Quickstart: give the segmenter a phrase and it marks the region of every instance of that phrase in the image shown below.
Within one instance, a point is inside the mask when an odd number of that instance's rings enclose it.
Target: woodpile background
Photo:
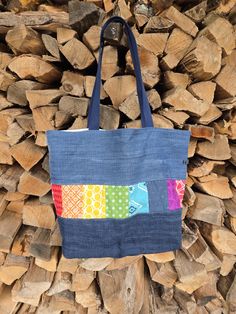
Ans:
[[[205,314],[236,313],[236,82],[236,1],[141,0],[137,1],[88,0],[87,2],[55,0],[46,3],[39,0],[1,0],[0,6],[0,160],[0,314],[21,313],[54,314],[65,313],[94,314],[98,313],[127,314],[155,314],[190,313]],[[143,78],[152,110],[155,127],[189,129],[192,135],[189,147],[188,177],[183,206],[183,239],[182,250],[142,256],[132,256],[119,259],[106,258],[98,259],[76,259],[68,260],[61,254],[61,239],[51,195],[48,170],[48,155],[45,131],[51,129],[77,129],[86,127],[87,112],[95,77],[101,26],[108,17],[115,14],[120,15],[131,24],[138,43]],[[103,85],[101,95],[101,128],[140,127],[140,111],[138,106],[133,68],[125,36],[120,25],[114,24],[113,31],[107,30],[102,72]]]

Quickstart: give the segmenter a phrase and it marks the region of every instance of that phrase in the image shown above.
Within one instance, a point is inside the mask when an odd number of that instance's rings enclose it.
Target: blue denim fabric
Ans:
[[[122,185],[135,184],[140,182],[170,178],[177,179],[184,179],[186,176],[187,167],[186,163],[188,154],[188,145],[190,137],[190,131],[186,130],[151,128],[129,129],[105,130],[106,131],[93,130],[78,132],[69,132],[53,130],[46,131],[48,144],[51,183],[56,184],[105,184]]]
[[[150,214],[142,213],[123,219],[115,219],[111,218],[105,219],[75,219],[58,217],[59,226],[62,236],[62,253],[67,258],[88,258],[111,257],[118,258],[128,256],[169,251],[181,248],[181,210],[164,214],[160,213]]]
[[[149,198],[149,204],[150,212],[163,212],[165,213],[168,209],[168,201],[167,196],[168,198],[167,188],[167,184],[166,180],[156,180],[152,181],[147,181],[147,186]]]

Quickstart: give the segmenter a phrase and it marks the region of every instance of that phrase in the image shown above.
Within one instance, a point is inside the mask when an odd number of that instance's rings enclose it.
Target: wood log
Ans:
[[[38,200],[38,199],[33,198],[26,201],[23,208],[23,222],[25,225],[29,225],[44,228],[51,229],[54,227],[55,221],[55,216],[54,211],[52,206],[48,204],[41,204]]]
[[[108,94],[111,99],[113,106],[118,109],[119,105],[131,94],[136,90],[136,82],[134,76],[128,75],[124,75],[126,76],[116,76],[109,79],[105,82],[104,87],[105,92]]]
[[[104,11],[102,10],[93,3],[89,2],[79,2],[75,0],[74,0],[69,3],[68,7],[69,13],[69,25],[74,29],[81,35],[87,31],[92,25],[98,24],[99,20],[103,18],[104,16]]]
[[[129,308],[134,308],[135,312],[139,312],[142,306],[142,295],[144,287],[144,278],[142,270],[144,266],[144,262],[143,259],[139,259],[135,264],[123,269],[118,272],[116,270],[112,271],[109,271],[109,277],[107,271],[103,270],[98,273],[101,292],[102,297],[104,301],[105,306],[107,310],[114,313],[129,312]],[[126,292],[126,302],[123,301],[122,294]],[[128,281],[127,278],[131,278]]]
[[[153,114],[152,117],[153,117],[154,127],[159,128],[173,128],[173,126],[172,122],[161,115],[157,114]],[[131,128],[140,128],[141,126],[141,120],[139,119],[140,120],[136,120],[128,122],[124,124],[124,127]]]
[[[0,311],[4,312],[5,313],[12,313],[17,310],[17,305],[18,303],[12,300],[11,289],[13,287],[6,285],[4,285],[0,292],[1,301],[0,306]]]
[[[137,255],[139,256],[128,256],[123,258],[113,259],[110,264],[109,264],[104,268],[109,271],[109,270],[122,269],[131,265],[135,263],[141,258],[142,258],[142,255]]]
[[[202,191],[205,192],[210,195],[218,197],[224,199],[232,198],[233,195],[231,190],[230,187],[228,178],[224,176],[215,174],[214,172],[210,175],[202,177],[197,180],[195,178],[194,182],[195,186]]]
[[[161,56],[162,55],[165,48],[166,42],[167,42],[168,34],[164,33],[146,33],[144,34],[140,34],[136,40],[138,45],[153,53],[157,56]]]
[[[48,193],[51,188],[49,183],[48,182],[49,180],[48,173],[42,169],[38,168],[39,169],[34,169],[34,171],[28,172],[26,171],[21,175],[18,187],[18,191],[24,194],[26,194],[38,196],[42,196]]]
[[[43,292],[45,292],[50,286],[52,282],[54,273],[53,272],[49,272],[43,269],[32,263],[29,268],[29,269],[21,279],[16,281],[12,289],[12,297],[13,301],[18,302],[26,303],[35,306],[39,305],[40,298]]]
[[[187,256],[191,259],[193,258],[195,261],[204,265],[205,265],[206,271],[211,272],[215,271],[221,267],[221,262],[217,255],[213,253],[213,252],[210,248],[207,243],[201,235],[198,228],[193,223],[192,229],[194,233],[197,237],[196,241],[192,243],[187,247],[183,247],[183,249]]]
[[[58,27],[57,30],[57,40],[58,44],[64,44],[73,38],[76,37],[77,32],[74,30],[70,28],[64,27]]]
[[[156,263],[147,259],[147,264],[149,268],[150,274],[151,277],[153,281],[157,282],[167,287],[172,287],[176,281],[178,277],[176,272],[174,268],[171,263],[167,262],[162,264]]]
[[[6,284],[11,285],[14,281],[18,279],[28,270],[29,266],[29,258],[21,256],[17,256],[9,253],[6,258],[5,262],[4,263],[0,268],[0,280]]]
[[[209,175],[212,171],[213,173],[215,169],[218,165],[223,165],[226,163],[223,161],[219,161],[209,160],[203,157],[198,156],[194,156],[194,157],[189,164],[188,169],[188,174],[194,177],[201,177]]]
[[[206,223],[205,223],[201,225],[200,224],[201,232],[206,239],[220,252],[224,254],[233,254],[235,253],[236,241],[236,236],[224,226],[219,226],[213,225]]]
[[[5,39],[12,51],[16,54],[25,54],[30,53],[38,55],[42,55],[45,51],[45,47],[43,42],[38,32],[29,27],[22,23],[22,24],[17,25],[7,32]]]
[[[103,55],[103,59],[102,63],[103,63],[101,71],[101,76],[102,80],[107,80],[113,76],[118,72],[119,68],[117,64],[117,62],[118,52],[116,48],[112,46],[105,46],[104,49]],[[95,56],[96,54],[96,58],[98,61],[98,51],[96,51]]]
[[[52,306],[52,308],[59,311],[59,310],[68,311],[74,311],[76,310],[76,306],[74,298],[74,293],[68,290],[61,292],[52,296],[51,300]]]
[[[25,256],[30,257],[30,253],[29,250],[32,239],[34,234],[36,230],[36,227],[28,226],[22,224],[15,237],[11,248],[11,253],[18,256]]]
[[[0,90],[3,91],[7,91],[8,87],[15,82],[16,78],[11,74],[7,72],[4,70],[0,70]]]
[[[53,282],[51,286],[47,292],[46,290],[46,295],[49,296],[51,296],[63,291],[68,290],[70,290],[71,286],[71,274],[67,272],[56,272],[54,277]]]
[[[80,266],[77,270],[75,274],[73,275],[71,287],[71,291],[82,291],[87,290],[96,277],[96,273],[95,271],[87,270]]]
[[[208,195],[201,193],[195,193],[196,197],[196,200],[193,206],[190,207],[187,215],[192,218],[194,219],[203,221],[213,225],[222,226],[223,224],[223,219],[225,211],[224,204],[222,200],[218,198]]]
[[[35,134],[35,125],[32,114],[22,114],[24,115],[19,115],[16,119],[17,122],[20,126],[25,132],[31,132],[29,133]]]
[[[178,111],[174,111],[176,110],[168,108],[164,108],[161,112],[160,110],[161,115],[162,115],[167,118],[174,123],[174,125],[178,126],[179,127],[183,127],[183,126],[185,122],[189,117],[189,115],[184,112]]]
[[[42,40],[44,44],[44,45],[47,50],[51,55],[51,56],[55,58],[55,61],[60,61],[60,54],[57,40],[53,37],[49,35],[45,34],[42,35]],[[45,57],[44,55],[43,57]]]
[[[200,125],[195,125],[185,124],[185,128],[189,130],[191,132],[191,136],[196,138],[200,138],[205,139],[213,143],[215,139],[215,133],[214,128]]]
[[[57,271],[62,272],[67,272],[71,274],[74,274],[76,271],[81,261],[81,260],[76,258],[74,259],[68,259],[61,255],[58,266]]]
[[[63,111],[73,116],[74,117],[81,116],[85,116],[87,115],[88,105],[89,102],[87,98],[79,98],[71,96],[64,96],[60,99],[59,104],[59,110]]]
[[[188,91],[192,93],[195,98],[201,99],[206,102],[212,104],[212,103],[214,99],[214,95],[216,87],[216,85],[214,82],[210,81],[203,81],[201,82],[200,82],[192,84],[188,87]]]
[[[96,25],[92,25],[88,30],[88,31],[83,34],[83,41],[84,43],[90,50],[95,51],[99,48],[100,44],[100,38],[99,40],[100,35],[101,27],[100,27]]]
[[[231,23],[225,19],[220,17],[216,17],[218,18],[212,20],[204,29],[199,32],[199,36],[204,36],[213,41],[217,43],[223,50],[226,55],[230,55],[235,47],[234,29]]]
[[[230,158],[231,156],[230,149],[227,137],[225,135],[217,134],[216,133],[214,143],[211,143],[208,141],[199,142],[197,147],[197,151],[196,152],[201,156],[205,157],[209,159],[218,160],[225,160]]]
[[[35,125],[35,130],[38,131],[44,131],[51,130],[55,128],[55,117],[56,113],[58,110],[57,104],[51,104],[53,105],[48,105],[44,107],[39,107],[34,109],[33,112],[33,118]]]
[[[10,145],[6,142],[0,142],[0,163],[5,164],[11,165],[13,164],[13,160],[10,149]]]
[[[53,247],[51,253],[50,259],[46,261],[38,257],[35,258],[35,264],[40,267],[46,269],[48,271],[52,272],[56,272],[57,269],[58,259],[59,248],[57,247]]]
[[[5,172],[0,176],[0,186],[5,188],[7,191],[12,192],[16,192],[18,183],[19,183],[20,178],[24,171],[19,165],[14,164],[12,167],[7,168]]]
[[[88,49],[82,42],[75,38],[73,38],[67,42],[62,46],[60,46],[60,50],[62,53],[75,69],[81,70],[85,69],[91,65],[94,61],[94,58],[92,54]],[[80,52],[78,55],[78,51]]]
[[[191,36],[187,34],[183,31],[177,28],[174,28],[172,32],[167,41],[167,43],[164,50],[167,55],[167,58],[173,56],[172,58],[177,61],[176,62],[172,64],[171,68],[172,68],[176,67],[185,54],[192,42],[193,41]]]
[[[179,73],[171,71],[167,71],[165,72],[164,73],[164,84],[166,89],[172,89],[178,86],[182,86],[185,90],[190,83],[190,79],[188,75],[187,74]]]
[[[4,252],[9,253],[11,246],[15,236],[21,225],[22,221],[21,216],[6,209],[0,217],[0,227],[1,225],[0,232],[0,240],[1,238],[0,245],[1,251]]]
[[[94,271],[100,271],[106,268],[113,260],[113,258],[109,257],[107,258],[92,258],[86,259],[80,263],[80,267],[81,267],[87,270]]]
[[[128,21],[128,20],[132,18],[132,13],[130,11],[129,6],[127,6],[126,2],[123,0],[118,0],[117,7],[117,8],[119,11],[120,16],[123,18]]]
[[[209,108],[205,114],[204,114],[199,118],[198,119],[198,123],[205,125],[207,125],[211,123],[213,121],[219,118],[222,114],[222,113],[217,107],[215,104],[211,104]]]
[[[161,107],[162,103],[161,104],[161,99],[159,93],[154,89],[150,89],[152,90],[147,91],[147,95],[149,103],[152,109],[154,110],[160,107]]]
[[[95,77],[93,76],[85,76],[84,81],[84,87],[86,96],[90,98],[92,95],[92,93],[95,81]],[[101,85],[100,94],[100,98],[101,100],[107,97],[108,97],[108,96],[105,91],[102,84]]]
[[[149,89],[153,87],[157,84],[160,78],[160,71],[158,63],[158,59],[154,53],[142,47],[138,47],[138,52],[140,60],[141,65],[142,77],[144,83]],[[127,68],[128,72],[129,70],[133,71],[133,65],[131,56],[130,51],[129,51],[126,56]]]
[[[101,105],[100,125],[102,129],[117,129],[119,125],[120,121],[120,113],[115,109],[110,106]]]
[[[75,298],[76,302],[80,304],[84,307],[91,308],[89,307],[93,307],[97,308],[100,306],[101,302],[101,301],[98,294],[98,290],[96,285],[95,282],[92,282],[90,286],[89,286],[87,290],[83,290],[75,293]]]
[[[173,6],[171,6],[171,7],[161,13],[161,16],[165,17],[174,22],[174,24],[188,34],[194,37],[195,37],[198,31],[198,29],[194,22],[186,16],[184,15],[180,12]]]
[[[34,234],[32,239],[30,245],[29,251],[31,255],[37,258],[39,258],[46,261],[50,261],[52,250],[51,246],[50,245],[50,230],[48,229],[42,228],[38,228]]]
[[[168,32],[173,28],[174,22],[169,19],[162,16],[156,15],[154,15],[149,18],[147,23],[144,29],[144,33],[153,33],[158,32],[156,33],[163,32]]]
[[[61,81],[62,85],[60,89],[62,89],[64,92],[74,96],[78,96],[80,97],[84,95],[84,78],[81,74],[74,72],[68,71],[64,71],[63,74]]]
[[[236,74],[236,65],[233,67],[229,65],[225,65],[218,75],[216,76],[215,81],[217,85],[216,90],[216,97],[219,99],[231,97],[234,97],[236,94],[236,86],[235,82]]]
[[[206,113],[209,108],[210,105],[205,102],[194,97],[188,91],[181,87],[177,87],[170,90],[165,93],[163,99],[162,98],[163,103],[169,104],[175,108],[175,110],[180,110],[187,111],[188,113],[193,115],[199,117]]]
[[[207,1],[202,1],[200,3],[185,11],[184,14],[196,23],[198,23],[200,22],[205,18],[207,9]]]
[[[27,106],[28,102],[27,103],[26,92],[28,90],[36,90],[40,89],[41,91],[47,87],[47,85],[35,81],[27,80],[22,80],[18,81],[14,82],[16,83],[11,84],[7,90],[7,100],[15,104],[22,106]]]
[[[6,69],[6,68],[11,60],[12,60],[13,56],[12,54],[4,52],[0,52],[0,69],[2,70]]]
[[[12,146],[10,151],[12,156],[24,169],[28,171],[29,170],[35,165],[39,162],[40,158],[41,160],[47,151],[43,148],[35,145],[33,139],[29,138],[24,141],[18,144]]]
[[[220,71],[221,65],[221,48],[215,43],[203,36],[200,36],[193,41],[184,57],[180,62],[181,68],[184,72],[191,74],[195,79],[201,81],[201,80],[205,81],[210,79],[214,77]],[[214,58],[211,57],[214,55]]]
[[[174,265],[176,269],[178,276],[179,281],[175,283],[175,286],[179,289],[188,293],[191,293],[199,288],[205,284],[206,284],[207,280],[207,273],[203,265],[199,263],[193,261],[189,261],[187,257],[183,252],[179,251],[177,251],[176,259],[174,261]]]
[[[68,13],[63,11],[51,12],[30,11],[26,11],[18,14],[14,14],[13,12],[1,12],[0,19],[0,25],[2,26],[6,26],[6,30],[7,32],[9,27],[13,27],[20,24],[24,24],[33,28],[51,30],[55,29],[55,31],[58,26],[67,25],[68,25],[69,19]]]
[[[36,108],[48,105],[53,103],[57,101],[64,93],[63,91],[55,89],[47,89],[42,91],[40,90],[27,90],[26,93],[26,97],[32,110]]]
[[[24,55],[24,54],[17,57],[13,58],[11,62],[8,64],[8,68],[13,72],[17,74],[21,79],[29,79],[33,77],[35,79],[39,82],[47,84],[49,84],[60,79],[61,75],[60,71],[55,67],[51,65],[51,64],[44,61],[39,57],[32,55],[28,54]]]

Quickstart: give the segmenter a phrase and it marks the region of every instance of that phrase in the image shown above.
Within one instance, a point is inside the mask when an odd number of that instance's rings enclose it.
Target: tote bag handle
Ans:
[[[125,20],[119,16],[113,16],[105,22],[101,30],[100,39],[100,43],[98,63],[97,72],[94,86],[88,112],[88,121],[87,126],[89,130],[99,130],[100,114],[100,99],[101,77],[101,71],[102,59],[104,44],[104,32],[108,25],[113,22],[118,22],[124,25],[127,37],[135,73],[136,79],[136,85],[138,96],[141,114],[141,119],[142,127],[153,127],[153,123],[150,106],[147,97],[142,78],[139,59],[136,41],[134,36],[129,26]]]

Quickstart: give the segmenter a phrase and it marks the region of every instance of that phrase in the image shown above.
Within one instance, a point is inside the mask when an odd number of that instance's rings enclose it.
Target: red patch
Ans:
[[[51,186],[52,190],[52,194],[54,202],[56,208],[56,212],[58,216],[61,216],[63,208],[62,207],[62,190],[61,185],[52,184]]]

